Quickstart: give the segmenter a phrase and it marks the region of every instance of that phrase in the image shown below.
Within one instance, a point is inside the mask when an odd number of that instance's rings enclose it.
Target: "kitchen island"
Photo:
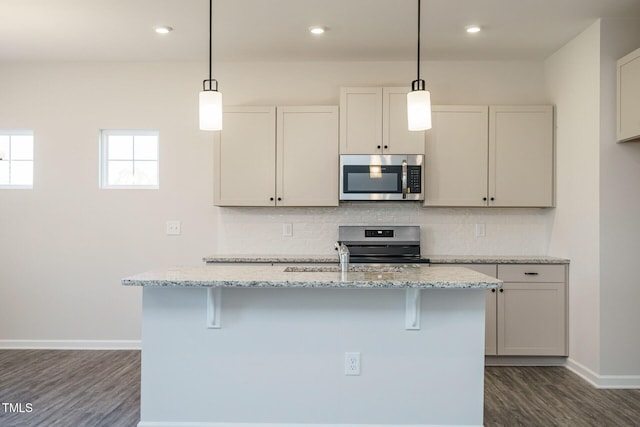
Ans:
[[[354,266],[344,274],[337,265],[233,264],[170,268],[123,278],[123,286],[143,286],[142,377],[141,416],[139,427],[229,426],[430,425],[483,425],[485,289],[500,287],[500,280],[460,267],[396,266]]]

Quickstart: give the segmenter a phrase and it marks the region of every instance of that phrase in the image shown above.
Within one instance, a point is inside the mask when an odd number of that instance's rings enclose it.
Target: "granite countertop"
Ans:
[[[467,256],[445,255],[425,255],[424,258],[428,258],[433,264],[569,264],[569,259],[545,256],[495,256],[471,255]],[[203,260],[207,263],[337,263],[338,259],[337,254],[333,256],[329,255],[215,255],[204,257]]]
[[[214,255],[203,257],[203,261],[207,263],[339,263],[337,252],[333,255]]]
[[[547,256],[510,256],[506,255],[502,256],[493,256],[471,255],[467,256],[445,255],[427,255],[424,257],[430,259],[432,264],[518,264],[568,264],[571,262],[567,259]]]
[[[502,281],[462,267],[451,267],[431,268],[425,265],[410,265],[387,267],[374,272],[364,266],[352,266],[353,271],[342,274],[336,266],[325,266],[314,268],[310,266],[296,267],[288,267],[277,264],[240,264],[234,265],[206,264],[201,266],[175,267],[138,274],[122,279],[122,285],[129,286],[156,287],[218,287],[241,288],[296,288],[393,289],[412,288],[425,289],[436,288],[481,289],[500,288]],[[285,271],[293,269],[297,271]]]

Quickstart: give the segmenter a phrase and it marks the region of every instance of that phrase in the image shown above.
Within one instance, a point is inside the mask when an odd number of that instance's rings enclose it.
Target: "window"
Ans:
[[[102,130],[100,136],[100,188],[138,188],[155,189],[159,188],[158,155],[158,131],[129,130]]]
[[[33,188],[34,143],[33,132],[24,130],[22,131],[10,131],[0,130],[0,188]]]

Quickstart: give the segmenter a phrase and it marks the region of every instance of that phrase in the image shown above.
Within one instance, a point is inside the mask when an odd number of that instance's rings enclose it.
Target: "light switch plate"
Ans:
[[[485,224],[477,224],[475,225],[476,229],[476,237],[485,237],[486,235],[486,229]]]
[[[169,235],[181,235],[181,221],[177,220],[170,220],[166,222],[166,234]]]

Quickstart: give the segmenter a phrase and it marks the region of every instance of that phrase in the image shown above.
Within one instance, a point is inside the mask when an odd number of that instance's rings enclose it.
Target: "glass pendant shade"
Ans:
[[[199,93],[199,126],[201,130],[216,131],[222,130],[222,94],[215,90],[204,90]]]
[[[431,129],[432,126],[431,121],[431,109],[430,92],[426,90],[413,90],[407,94],[407,106],[408,126],[408,130],[413,131],[419,131]]]

